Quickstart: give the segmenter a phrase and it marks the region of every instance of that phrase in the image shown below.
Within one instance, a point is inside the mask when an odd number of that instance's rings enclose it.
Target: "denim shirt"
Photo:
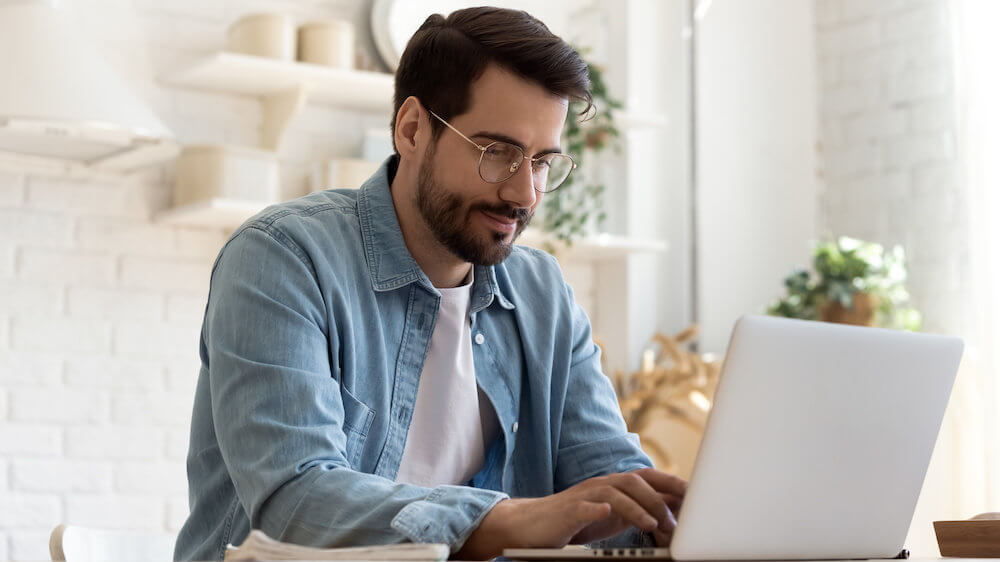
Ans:
[[[488,448],[482,470],[466,485],[429,488],[395,482],[415,402],[419,381],[441,297],[406,248],[389,191],[398,161],[392,156],[360,190],[326,190],[268,208],[245,222],[228,240],[214,263],[200,341],[201,366],[195,397],[187,465],[191,513],[177,539],[175,559],[222,559],[227,543],[239,544],[253,527],[283,541],[323,547],[414,542],[446,543],[455,553],[494,505],[507,497],[537,497],[553,494],[591,477],[652,466],[635,435],[627,432],[611,384],[602,371],[587,316],[575,301],[555,259],[540,250],[517,246],[505,261],[493,267],[476,266],[471,296],[472,344],[477,383],[493,405],[502,431]],[[615,544],[639,544],[640,535],[633,529],[614,539]]]

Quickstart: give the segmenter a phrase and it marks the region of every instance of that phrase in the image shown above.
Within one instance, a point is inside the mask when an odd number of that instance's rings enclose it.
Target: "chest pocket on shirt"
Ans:
[[[341,388],[341,393],[345,415],[344,416],[343,428],[347,437],[346,450],[347,459],[353,468],[358,469],[360,457],[367,434],[371,426],[375,416],[374,410],[358,399],[345,388]]]

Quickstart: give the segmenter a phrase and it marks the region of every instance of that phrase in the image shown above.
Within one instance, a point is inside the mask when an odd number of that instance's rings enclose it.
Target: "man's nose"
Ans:
[[[499,194],[501,199],[516,207],[530,209],[536,204],[538,192],[534,188],[530,162],[529,160],[524,160],[520,163],[515,163],[510,167],[515,168],[513,175],[502,183],[500,187]]]

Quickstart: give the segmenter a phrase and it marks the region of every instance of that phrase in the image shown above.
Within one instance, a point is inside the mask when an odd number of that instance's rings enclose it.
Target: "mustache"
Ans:
[[[484,204],[474,206],[472,210],[478,210],[487,212],[497,216],[514,219],[521,223],[527,223],[532,218],[533,214],[528,209],[515,207],[510,205],[501,205],[495,206]]]

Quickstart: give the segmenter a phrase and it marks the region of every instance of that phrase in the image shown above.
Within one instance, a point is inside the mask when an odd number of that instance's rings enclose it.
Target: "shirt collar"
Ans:
[[[398,168],[398,155],[393,155],[386,159],[376,173],[361,186],[358,201],[362,239],[374,291],[388,291],[416,282],[428,289],[434,294],[439,294],[406,247],[395,210],[389,186]],[[495,298],[504,309],[514,309],[513,303],[503,295],[497,282],[495,268],[491,266],[475,266],[474,280],[471,292],[471,312],[478,312],[491,304]]]

